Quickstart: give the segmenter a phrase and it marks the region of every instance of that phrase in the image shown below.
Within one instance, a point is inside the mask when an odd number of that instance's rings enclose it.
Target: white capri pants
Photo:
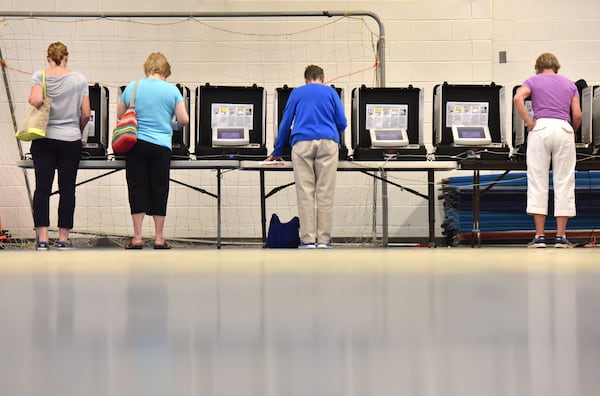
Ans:
[[[527,213],[548,215],[549,171],[552,164],[554,196],[554,216],[574,217],[576,213],[575,202],[575,176],[576,154],[574,134],[572,127],[567,121],[557,119],[543,118],[537,120],[535,128],[528,133],[526,158],[527,162]]]

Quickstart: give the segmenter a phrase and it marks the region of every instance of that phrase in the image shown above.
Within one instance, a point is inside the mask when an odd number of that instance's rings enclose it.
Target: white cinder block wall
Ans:
[[[70,68],[83,72],[91,83],[96,82],[109,86],[111,118],[113,124],[118,86],[142,76],[142,64],[148,53],[157,50],[166,53],[173,68],[172,82],[179,82],[194,88],[207,82],[216,85],[260,85],[267,90],[267,147],[273,150],[273,90],[282,84],[301,85],[303,68],[308,63],[321,64],[332,83],[344,88],[347,116],[350,121],[350,90],[362,84],[374,86],[373,70],[357,73],[358,69],[373,63],[371,46],[378,40],[367,32],[379,33],[374,19],[364,18],[362,24],[329,18],[213,19],[181,24],[168,20],[159,28],[144,23],[45,18],[46,21],[0,17],[0,49],[8,66],[7,76],[18,119],[25,111],[31,73],[45,66],[45,50],[50,41],[61,40],[70,47]],[[432,88],[438,83],[496,83],[506,87],[507,125],[510,132],[510,95],[513,87],[532,74],[534,61],[540,52],[555,52],[563,66],[560,72],[576,80],[583,77],[591,85],[600,81],[600,4],[596,0],[527,2],[512,0],[348,1],[182,1],[176,3],[156,0],[133,3],[106,1],[73,2],[69,1],[11,0],[7,5],[9,11],[92,12],[198,12],[364,10],[377,14],[385,26],[386,82],[387,87],[414,85],[425,90],[425,143],[431,149]],[[31,213],[23,170],[15,166],[19,153],[13,134],[11,111],[3,83],[0,98],[0,215],[4,227],[16,237],[33,238]],[[81,232],[129,235],[131,230],[127,204],[124,172],[119,172],[78,187],[75,229]],[[380,207],[380,192],[375,192],[373,179],[359,173],[339,173],[336,197],[334,237],[356,238],[372,236],[373,198]],[[230,171],[223,175],[223,238],[260,238],[259,176],[254,172]],[[216,201],[209,196],[172,183],[166,229],[168,238],[214,238],[216,234]],[[425,237],[427,233],[427,203],[424,199],[390,186],[390,238]],[[173,170],[173,178],[212,192],[216,192],[216,172],[203,170],[189,171]],[[267,203],[267,214],[277,212],[284,220],[296,214],[294,190],[292,186],[270,198]],[[425,172],[389,174],[395,183],[426,193],[427,189]],[[291,173],[267,173],[267,190],[292,181]],[[443,217],[441,201],[436,201],[436,235],[440,236]],[[101,171],[79,171],[80,181],[99,175]],[[499,64],[499,51],[507,51],[507,63]],[[460,172],[437,173],[437,181]],[[53,197],[52,225],[56,224],[56,201]],[[379,213],[375,233],[381,235],[381,219]],[[26,171],[33,190],[33,171]],[[147,237],[152,233],[151,222],[147,222]],[[346,130],[346,142],[350,147],[350,131]]]

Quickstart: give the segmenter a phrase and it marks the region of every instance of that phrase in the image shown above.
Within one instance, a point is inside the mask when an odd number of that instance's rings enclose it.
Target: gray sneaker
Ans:
[[[545,237],[543,236],[536,236],[538,237],[534,237],[532,241],[528,243],[528,248],[546,248],[546,244]]]

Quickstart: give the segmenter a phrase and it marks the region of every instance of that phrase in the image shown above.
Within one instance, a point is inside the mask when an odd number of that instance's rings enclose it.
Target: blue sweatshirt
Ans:
[[[281,156],[283,148],[289,139],[291,147],[298,141],[324,139],[330,139],[340,143],[340,136],[344,131],[347,125],[347,121],[342,103],[335,89],[322,83],[308,83],[292,90],[285,108],[279,127],[277,139],[272,156]],[[290,133],[293,124],[293,128]]]

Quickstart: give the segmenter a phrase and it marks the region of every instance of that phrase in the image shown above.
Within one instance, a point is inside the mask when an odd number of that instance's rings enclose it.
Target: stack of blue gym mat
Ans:
[[[480,217],[479,228],[484,242],[486,233],[497,243],[509,243],[522,242],[523,238],[530,239],[532,234],[522,231],[533,231],[533,218],[526,214],[527,177],[525,172],[510,172],[485,175],[480,175]],[[472,228],[473,176],[459,176],[443,179],[442,195],[445,217],[442,227],[448,246],[455,246],[471,237]],[[569,220],[568,231],[581,230],[595,230],[600,228],[600,171],[577,171],[576,176],[576,196],[577,216]],[[546,225],[547,230],[554,230],[552,178],[550,173],[550,185],[549,214]]]

